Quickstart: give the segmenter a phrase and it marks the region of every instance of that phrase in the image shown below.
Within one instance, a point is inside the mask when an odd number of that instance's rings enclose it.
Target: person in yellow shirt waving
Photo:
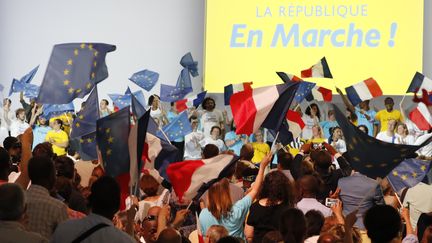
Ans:
[[[384,102],[386,109],[381,110],[375,114],[375,119],[379,121],[381,125],[380,131],[383,132],[387,131],[388,126],[388,122],[391,120],[396,120],[394,121],[399,122],[403,121],[403,118],[400,111],[398,110],[394,110],[394,102],[392,98],[388,97],[387,97]]]
[[[254,155],[251,161],[256,164],[261,162],[261,161],[270,151],[270,146],[266,143],[264,141],[263,134],[261,130],[259,130],[254,133],[254,134],[256,142],[254,142],[253,141],[252,146],[254,149]]]
[[[59,119],[55,119],[52,125],[53,130],[49,131],[48,132],[45,138],[45,141],[49,142],[52,144],[53,152],[58,155],[56,156],[61,156],[66,154],[66,149],[68,146],[69,141],[68,134],[62,130],[63,122]]]

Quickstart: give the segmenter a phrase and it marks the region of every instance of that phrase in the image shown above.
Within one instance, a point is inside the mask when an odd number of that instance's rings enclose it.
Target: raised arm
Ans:
[[[20,165],[19,164],[21,173],[18,178],[15,182],[16,183],[22,186],[23,189],[26,190],[30,181],[28,174],[28,163],[30,159],[32,156],[31,150],[33,141],[33,137],[32,128],[30,127],[22,134],[21,138],[22,148],[22,155]]]
[[[264,177],[264,173],[265,169],[270,162],[272,157],[272,153],[270,152],[263,158],[260,164],[260,166],[258,174],[255,181],[252,186],[250,191],[248,192],[246,196],[250,196],[252,200],[253,201],[254,201],[257,195],[260,190]]]
[[[336,88],[336,90],[341,97],[343,102],[347,108],[349,110],[353,113],[355,112],[355,108],[354,107],[347,98],[342,92],[339,88]]]

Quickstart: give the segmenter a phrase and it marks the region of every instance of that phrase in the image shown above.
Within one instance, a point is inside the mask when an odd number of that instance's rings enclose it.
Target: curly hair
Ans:
[[[271,206],[276,205],[280,202],[290,207],[294,207],[295,199],[294,189],[293,186],[289,180],[282,172],[278,171],[273,171],[266,175],[264,179],[262,187],[260,192],[258,196],[258,200],[265,198],[267,199],[267,206]]]

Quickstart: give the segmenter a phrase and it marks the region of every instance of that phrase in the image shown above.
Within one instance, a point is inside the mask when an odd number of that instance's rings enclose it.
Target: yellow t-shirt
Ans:
[[[387,131],[388,125],[388,121],[390,120],[394,120],[398,122],[403,120],[401,115],[400,111],[396,110],[391,110],[393,111],[389,112],[385,109],[384,110],[380,110],[380,111],[376,113],[375,119],[379,121],[381,125],[381,127],[380,131]]]
[[[252,146],[254,149],[254,155],[251,161],[256,164],[256,163],[260,163],[263,158],[270,152],[270,146],[266,143],[260,143],[254,142],[253,141]]]
[[[314,139],[310,139],[309,138],[308,143],[320,144],[327,141],[326,140],[325,138],[312,138]]]
[[[49,142],[50,139],[53,139],[55,143],[62,143],[67,142],[69,141],[68,136],[63,130],[60,130],[57,132],[53,130],[49,130],[45,138],[46,139],[44,140]],[[53,151],[56,155],[57,153],[57,156],[61,156],[66,154],[66,149],[55,145],[54,144],[52,145]]]
[[[50,120],[50,122],[52,122],[56,119],[58,119],[62,120],[63,124],[63,131],[64,131],[68,134],[70,134],[71,127],[73,120],[72,114],[70,113],[64,113],[56,117],[52,117]]]

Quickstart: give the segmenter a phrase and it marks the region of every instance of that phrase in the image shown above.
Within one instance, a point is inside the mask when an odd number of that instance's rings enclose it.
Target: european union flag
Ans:
[[[183,91],[181,92],[189,93],[193,91],[190,74],[187,68],[185,68],[181,71],[176,84],[176,87],[181,89]]]
[[[36,73],[38,69],[39,65],[38,65],[27,74],[20,79],[20,82],[25,83],[30,83]]]
[[[129,173],[130,164],[128,144],[129,131],[130,127],[130,107],[125,107],[119,111],[97,120],[96,140],[101,153],[105,170],[108,175],[114,177],[124,173]]]
[[[187,68],[190,73],[193,77],[197,77],[199,75],[198,70],[198,62],[193,60],[192,56],[190,52],[188,52],[181,58],[180,63],[184,68]]]
[[[387,143],[370,136],[360,130],[347,120],[345,116],[336,105],[333,105],[335,112],[336,119],[343,132],[345,139],[347,150],[343,155],[349,162],[353,169],[371,178],[375,178],[378,177],[383,178],[386,176],[405,159],[416,157],[415,151],[427,144],[432,140],[432,137],[427,140],[418,146],[412,146],[399,144]]]
[[[86,101],[86,105],[81,111],[77,113],[77,117],[73,120],[72,131],[70,136],[71,138],[80,137],[85,135],[96,131],[96,122],[99,117],[99,110],[98,95],[97,86],[95,86]]]
[[[145,106],[142,106],[135,96],[136,95],[132,95],[131,100],[132,98],[132,110],[133,114],[137,117],[135,118],[138,119],[142,117],[146,111],[144,107]]]
[[[24,88],[24,96],[25,96],[29,98],[37,98],[39,91],[40,87],[38,85],[27,83]]]
[[[406,187],[413,187],[423,180],[429,170],[430,165],[431,161],[425,161],[417,159],[411,158],[412,159],[407,159],[403,161],[392,171],[387,176],[388,180],[393,188],[395,192],[401,192],[402,189]]]
[[[14,78],[12,82],[11,86],[9,90],[9,95],[7,96],[11,96],[13,94],[11,93],[23,92],[25,88],[25,83],[23,83],[18,80]]]
[[[279,134],[277,138],[277,142],[279,142],[284,146],[286,146],[293,141],[293,136],[292,132],[289,131],[289,126],[286,120],[286,118],[282,123],[280,128],[279,131],[271,130],[273,129],[268,129],[268,130],[272,135],[275,139],[278,131],[279,133]]]
[[[147,91],[150,91],[154,86],[158,80],[159,76],[159,73],[150,70],[144,69],[146,70],[143,70],[133,74],[129,79],[130,80],[139,86]]]
[[[71,102],[72,103],[64,104],[44,104],[43,107],[43,113],[46,118],[49,119],[53,117],[55,117],[67,112],[74,112],[75,110],[73,103]]]
[[[294,98],[295,99],[297,103],[301,103],[305,98],[305,97],[309,95],[316,84],[311,82],[304,81],[300,81],[302,82],[299,82],[299,86]]]
[[[186,91],[176,86],[167,85],[161,84],[160,89],[160,100],[166,102],[174,102],[183,99],[189,92]]]
[[[167,135],[170,141],[173,141],[179,138],[183,137],[192,132],[192,128],[188,118],[187,112],[182,112],[174,119],[168,124],[165,126],[163,128],[164,133]]]
[[[143,92],[140,90],[132,93],[128,87],[124,95],[116,94],[108,94],[108,95],[116,106],[120,109],[121,109],[127,106],[131,106],[131,96],[134,95],[135,97],[140,103],[143,107],[145,104],[145,98]]]
[[[105,60],[106,53],[116,50],[116,46],[99,43],[71,43],[69,44],[60,44],[54,46],[40,90],[37,100],[38,103],[59,104],[63,104],[71,102],[76,98],[83,98],[90,92],[94,85],[108,77],[108,72]]]
[[[88,161],[90,160],[94,160],[98,158],[97,154],[96,141],[96,132],[95,132],[82,136],[79,140],[79,151],[78,151],[82,160]]]

